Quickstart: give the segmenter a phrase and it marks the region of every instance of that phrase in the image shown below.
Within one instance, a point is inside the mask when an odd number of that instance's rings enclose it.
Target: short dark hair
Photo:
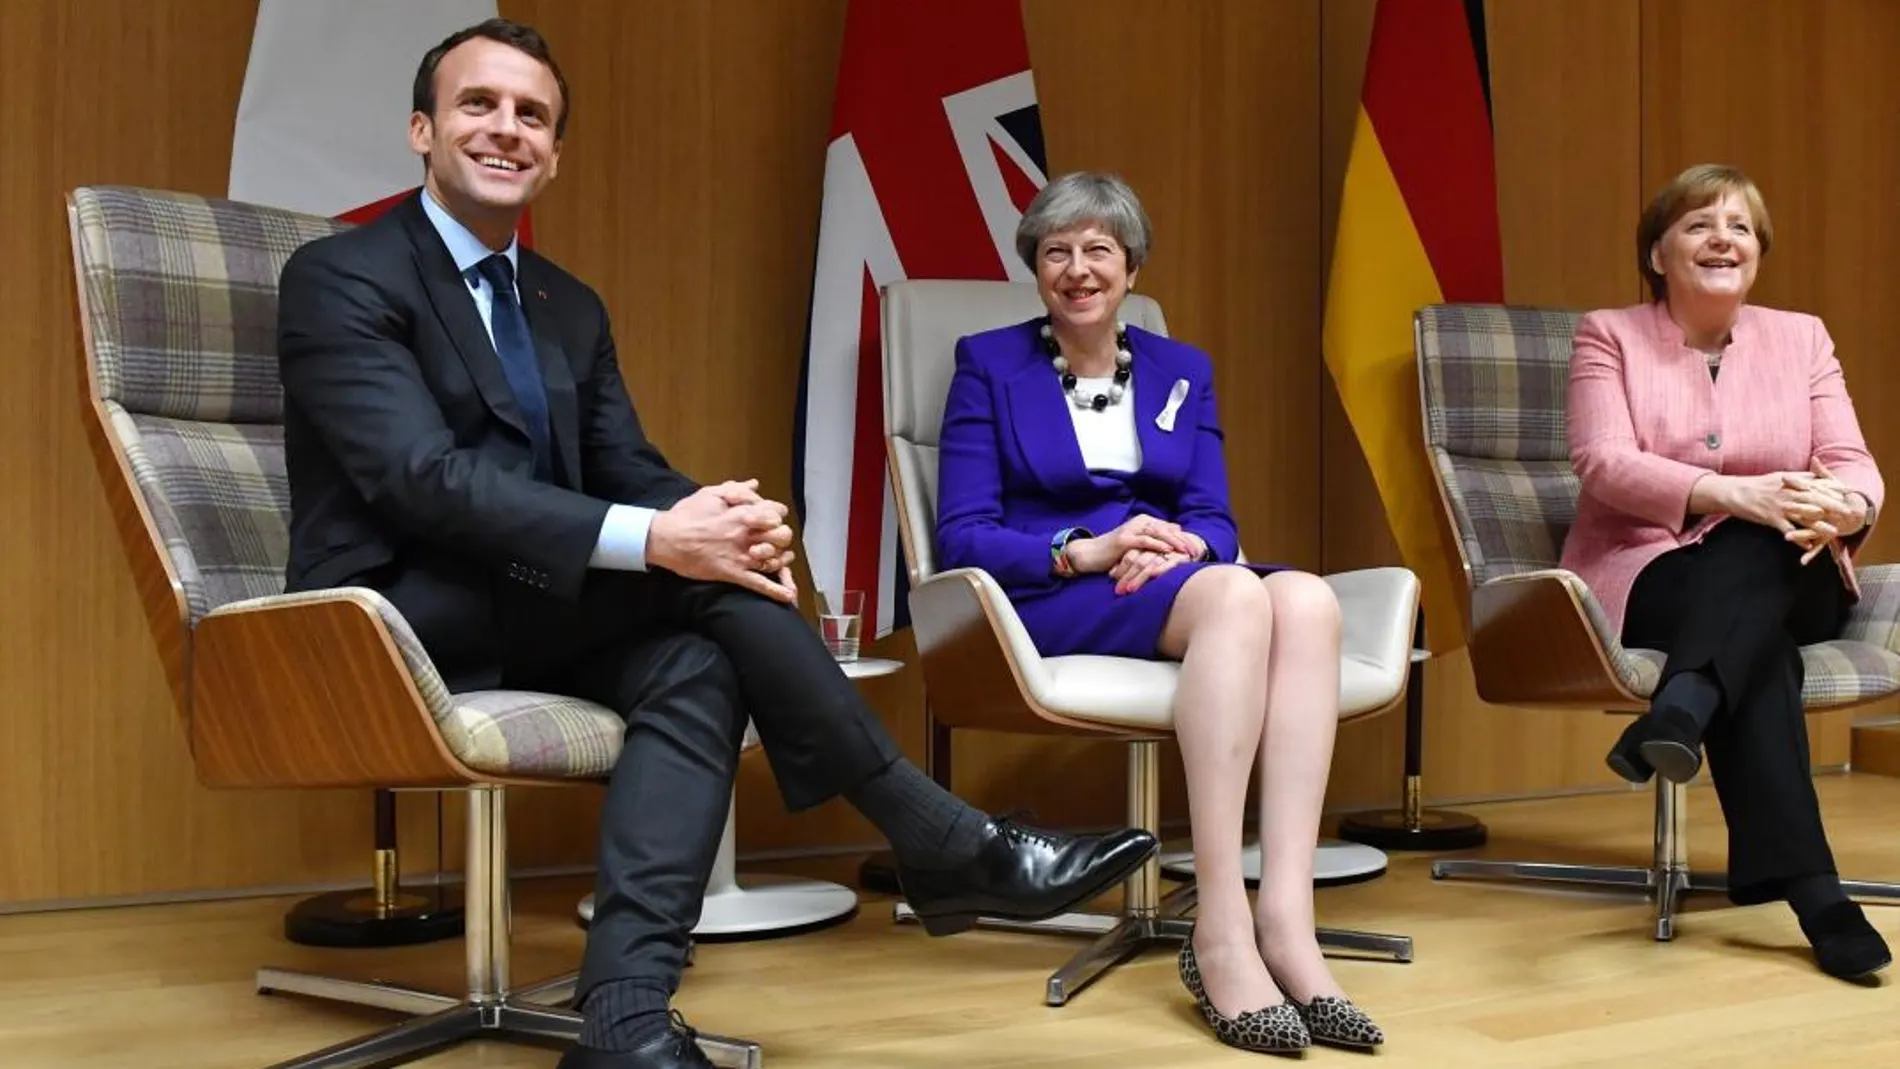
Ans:
[[[468,40],[481,38],[511,46],[543,64],[554,76],[560,97],[554,130],[557,139],[563,137],[570,108],[568,84],[544,37],[531,26],[503,18],[493,18],[453,33],[427,52],[418,67],[412,91],[413,110],[434,118],[436,103],[434,78],[440,62],[447,53]]]
[[[1667,231],[1686,214],[1714,203],[1730,192],[1740,195],[1748,207],[1752,218],[1761,256],[1765,258],[1773,244],[1773,226],[1762,196],[1756,184],[1739,168],[1722,164],[1706,163],[1688,167],[1656,194],[1640,218],[1636,234],[1636,247],[1639,269],[1656,301],[1666,298],[1666,280],[1650,263],[1651,252]]]

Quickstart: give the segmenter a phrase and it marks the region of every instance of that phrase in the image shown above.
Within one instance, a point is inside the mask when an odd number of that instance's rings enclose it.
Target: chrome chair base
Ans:
[[[1431,871],[1434,880],[1461,877],[1548,882],[1581,887],[1615,888],[1639,892],[1654,901],[1655,940],[1671,941],[1681,899],[1689,893],[1726,891],[1725,876],[1704,876],[1681,870],[1635,866],[1607,866],[1456,859],[1434,861]]]
[[[571,972],[516,991],[509,990],[510,926],[503,791],[493,786],[470,789],[465,940],[468,994],[458,997],[381,981],[353,981],[273,968],[258,969],[254,985],[258,994],[291,994],[382,1009],[410,1015],[404,1023],[273,1065],[268,1069],[366,1069],[405,1063],[449,1045],[473,1039],[574,1041],[580,1033],[582,1016],[566,1007],[578,975]],[[715,1065],[732,1069],[762,1069],[762,1048],[754,1042],[701,1033],[697,1043]]]
[[[408,1061],[449,1045],[475,1039],[545,1039],[571,1042],[579,1036],[582,1018],[574,1011],[532,1001],[533,995],[562,986],[572,990],[573,973],[494,1001],[477,1002],[390,983],[350,981],[266,967],[255,974],[258,994],[291,994],[413,1014],[410,1021],[273,1065],[268,1069],[360,1069]],[[699,1043],[713,1064],[731,1069],[762,1069],[762,1052],[756,1043],[702,1034]]]
[[[1159,893],[1162,865],[1159,851],[1124,881],[1124,912],[1117,914],[1070,912],[1036,922],[980,917],[976,927],[998,930],[1097,937],[1046,979],[1045,1001],[1048,1006],[1062,1006],[1111,969],[1139,953],[1157,947],[1175,948],[1192,933],[1192,921],[1187,918],[1198,902],[1198,887],[1190,881],[1162,898]],[[1154,831],[1159,825],[1159,772],[1157,743],[1143,739],[1127,743],[1129,825]],[[1367,955],[1403,963],[1413,960],[1411,937],[1320,928],[1316,933],[1321,948]],[[907,902],[898,901],[892,913],[896,923],[916,922],[916,915]]]
[[[1042,921],[1020,921],[998,918],[979,918],[977,927],[995,930],[1096,937],[1046,980],[1045,1003],[1050,1006],[1061,1006],[1116,966],[1150,949],[1173,949],[1190,936],[1193,923],[1188,917],[1198,900],[1197,888],[1191,884],[1178,888],[1162,899],[1153,915],[1068,912]],[[1410,936],[1321,928],[1315,932],[1321,949],[1402,963],[1413,961],[1413,943]],[[916,922],[915,912],[902,900],[894,905],[893,918],[898,923]]]
[[[1095,938],[1046,979],[1045,1003],[1050,1006],[1063,1006],[1083,989],[1123,962],[1149,949],[1175,947],[1191,933],[1193,923],[1182,915],[1195,904],[1192,885],[1171,893],[1152,914],[1123,914],[1069,912],[1036,922],[985,917],[977,919],[978,928],[1046,934],[1091,936]],[[897,923],[914,923],[918,919],[908,903],[899,900],[892,911]]]
[[[1691,871],[1687,861],[1686,825],[1687,787],[1656,777],[1654,859],[1650,866],[1607,866],[1473,859],[1447,859],[1434,861],[1430,872],[1435,880],[1457,877],[1539,882],[1640,891],[1653,905],[1654,938],[1660,942],[1674,939],[1676,920],[1683,898],[1692,893],[1726,893],[1729,884],[1725,874],[1698,874]],[[1876,899],[1900,904],[1900,884],[1843,880],[1843,888],[1850,897]]]

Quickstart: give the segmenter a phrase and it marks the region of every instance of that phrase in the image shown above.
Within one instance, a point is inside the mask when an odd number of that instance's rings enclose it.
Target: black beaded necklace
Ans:
[[[1119,404],[1126,392],[1126,385],[1131,377],[1132,356],[1129,345],[1125,324],[1116,323],[1116,366],[1109,392],[1086,397],[1077,390],[1078,377],[1070,371],[1067,359],[1061,352],[1050,323],[1046,318],[1040,326],[1040,335],[1043,346],[1073,403],[1076,407],[1100,412],[1110,405]]]

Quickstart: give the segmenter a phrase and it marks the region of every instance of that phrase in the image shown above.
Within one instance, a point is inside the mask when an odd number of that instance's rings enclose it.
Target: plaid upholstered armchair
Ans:
[[[606,777],[618,755],[624,724],[609,709],[564,697],[515,691],[450,693],[406,622],[384,598],[365,588],[283,595],[289,504],[275,348],[278,273],[295,248],[340,227],[330,220],[204,197],[126,188],[76,189],[67,200],[85,353],[85,427],[200,781],[213,788],[428,788],[468,790],[465,946],[469,989],[458,996],[270,969],[257,972],[257,991],[300,994],[400,1011],[413,1017],[391,1029],[280,1064],[279,1069],[384,1064],[467,1038],[575,1037],[581,1018],[565,1008],[537,1001],[571,985],[571,976],[511,991],[504,789],[510,785],[586,784]],[[722,1065],[757,1066],[760,1050],[752,1043],[701,1035],[702,1046]]]
[[[1592,593],[1576,575],[1557,566],[1581,486],[1567,455],[1565,408],[1573,334],[1579,314],[1496,305],[1438,305],[1417,312],[1415,330],[1426,443],[1463,564],[1471,596],[1467,637],[1479,694],[1485,701],[1522,707],[1640,713],[1661,674],[1661,652],[1623,646]],[[1849,708],[1900,692],[1900,566],[1875,566],[1858,569],[1863,594],[1841,638],[1804,647],[1804,705],[1810,712]],[[1688,892],[1726,890],[1725,876],[1689,871],[1685,833],[1686,786],[1656,776],[1654,856],[1647,866],[1605,866],[1455,859],[1434,862],[1433,877],[1472,876],[1557,881],[1640,890],[1653,899],[1657,940],[1671,939],[1679,897]],[[1900,900],[1900,885],[1845,881],[1849,894]]]

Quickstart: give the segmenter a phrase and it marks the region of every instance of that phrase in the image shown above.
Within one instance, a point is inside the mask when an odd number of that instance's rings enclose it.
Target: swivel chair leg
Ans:
[[[577,1039],[582,1021],[578,1012],[529,1000],[528,995],[545,995],[572,985],[572,974],[513,993],[509,989],[510,927],[504,796],[502,788],[478,787],[470,790],[468,838],[466,935],[467,993],[459,997],[380,981],[350,981],[273,968],[259,969],[254,983],[259,994],[291,994],[368,1006],[414,1015],[402,1024],[273,1065],[268,1069],[365,1069],[407,1062],[445,1046],[472,1039]],[[762,1051],[755,1042],[700,1033],[699,1046],[716,1065],[732,1069],[762,1069]]]

